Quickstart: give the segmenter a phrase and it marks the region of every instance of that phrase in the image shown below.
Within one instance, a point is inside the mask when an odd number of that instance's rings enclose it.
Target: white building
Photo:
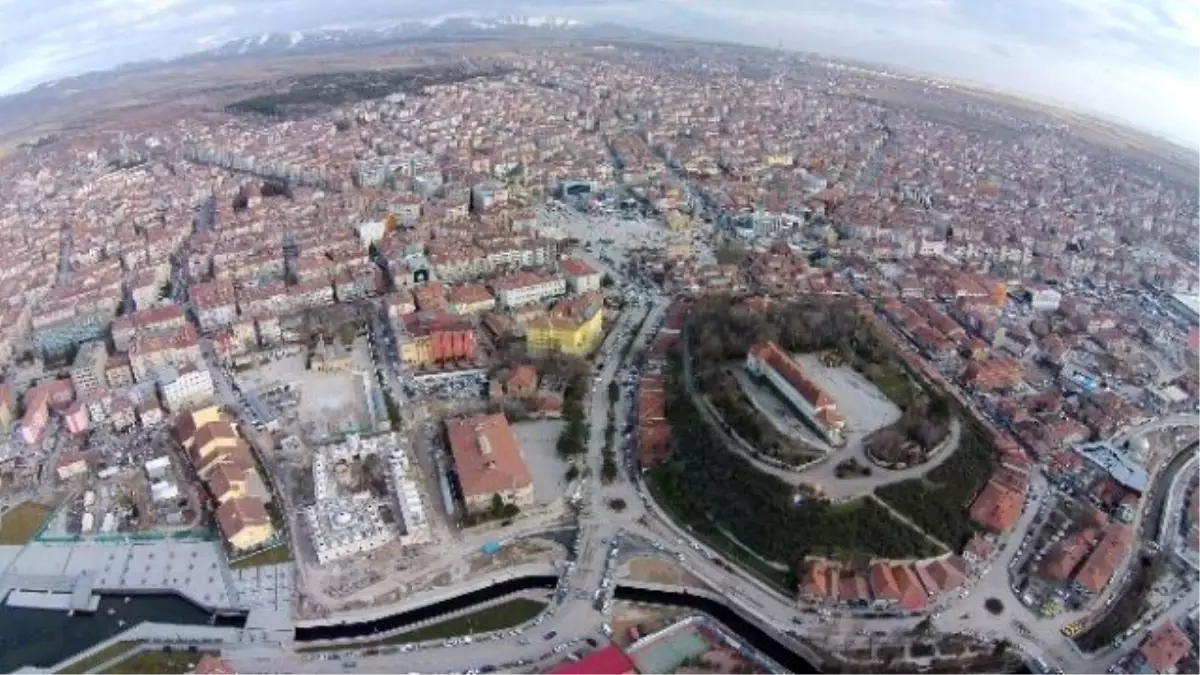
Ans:
[[[367,247],[382,240],[385,233],[385,223],[382,221],[370,221],[360,223],[355,226],[359,240],[362,242],[363,246]]]
[[[1060,292],[1051,288],[1036,288],[1029,291],[1029,298],[1031,307],[1036,311],[1053,311],[1057,310],[1062,300],[1062,296]]]
[[[304,516],[310,531],[312,544],[318,560],[322,564],[373,551],[387,544],[395,538],[395,533],[386,526],[380,513],[379,502],[373,499],[342,498],[323,501],[306,508]]]
[[[199,405],[212,401],[214,394],[214,385],[211,374],[207,368],[191,363],[183,366],[177,370],[166,368],[159,370],[159,388],[163,404],[172,412]]]
[[[169,456],[163,455],[150,460],[145,463],[145,470],[148,477],[152,480],[156,480],[165,476],[170,471],[171,463]]]
[[[566,291],[566,282],[563,277],[530,271],[523,271],[504,277],[493,282],[492,286],[499,306],[503,308],[514,308],[564,295]]]
[[[584,261],[574,258],[569,258],[562,261],[560,265],[566,279],[567,285],[572,292],[578,294],[599,290],[602,282],[602,274]]]
[[[365,438],[351,435],[342,442],[316,448],[313,459],[313,480],[315,504],[305,509],[304,518],[310,529],[314,548],[321,563],[372,551],[396,539],[399,533],[401,545],[422,544],[431,540],[431,531],[417,473],[397,434],[384,434]],[[387,461],[398,514],[403,523],[402,533],[385,524],[380,511],[386,504],[365,492],[346,494],[346,489],[338,484],[336,473],[339,464],[363,459],[373,454]]]
[[[427,543],[431,538],[431,530],[421,493],[417,483],[418,477],[414,475],[407,452],[402,448],[397,447],[390,455],[389,464],[393,487],[392,491],[397,500],[404,526],[404,532],[401,537],[401,545],[409,545]]]
[[[165,481],[159,481],[151,484],[151,492],[152,500],[156,503],[162,503],[171,501],[177,499],[180,495],[178,488],[174,483]]]

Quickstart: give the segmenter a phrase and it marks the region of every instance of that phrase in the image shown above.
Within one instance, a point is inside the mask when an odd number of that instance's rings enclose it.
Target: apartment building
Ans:
[[[212,402],[214,395],[214,385],[211,373],[207,368],[195,363],[186,363],[178,368],[166,367],[158,371],[158,388],[162,402],[169,412],[175,413],[181,410]]]
[[[496,296],[498,305],[502,308],[511,309],[561,296],[566,293],[566,282],[563,277],[540,271],[522,271],[497,279],[490,284]]]
[[[121,315],[115,318],[112,323],[111,330],[115,349],[119,351],[127,351],[136,335],[158,333],[174,330],[187,323],[186,313],[182,307],[177,305],[165,305],[151,309]]]
[[[107,380],[106,376],[107,348],[103,341],[95,341],[86,343],[79,348],[70,370],[70,378],[78,396],[83,397],[100,390],[106,386]]]
[[[569,258],[561,261],[560,266],[568,288],[572,293],[581,294],[600,290],[603,275],[586,262],[577,258]]]
[[[446,306],[451,312],[461,315],[475,314],[493,310],[496,303],[495,299],[485,286],[479,284],[467,283],[452,287],[446,297]]]
[[[148,381],[156,370],[164,366],[181,366],[188,363],[193,363],[202,360],[198,334],[194,326],[189,323],[170,333],[135,338],[129,350],[130,366],[137,381]]]
[[[526,339],[529,350],[537,352],[557,352],[585,357],[595,349],[602,334],[603,326],[602,298],[594,294],[559,302],[547,315],[529,322],[526,327]]]
[[[210,282],[193,284],[189,288],[189,296],[196,313],[201,329],[207,331],[230,324],[236,319],[238,312],[238,307],[235,289],[231,281],[223,280]]]

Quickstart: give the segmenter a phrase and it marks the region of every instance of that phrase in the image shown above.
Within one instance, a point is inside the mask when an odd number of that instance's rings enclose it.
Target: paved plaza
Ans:
[[[4,572],[8,579],[56,576],[75,577],[86,571],[94,575],[94,590],[99,591],[156,591],[172,589],[201,605],[212,608],[238,608],[232,581],[221,550],[215,542],[164,542],[105,544],[94,543],[60,544],[33,543],[25,547]]]

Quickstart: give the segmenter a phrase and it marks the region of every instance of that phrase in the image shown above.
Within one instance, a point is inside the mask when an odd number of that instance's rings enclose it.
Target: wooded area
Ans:
[[[727,449],[684,390],[678,357],[672,361],[667,415],[672,429],[673,454],[667,463],[650,471],[650,481],[657,498],[687,525],[700,532],[714,534],[721,530],[737,533],[738,540],[767,559],[792,565],[807,555],[853,556],[862,555],[902,558],[922,558],[937,553],[929,542],[869,499],[835,505],[823,499],[807,497],[777,477],[759,471],[747,459]]]
[[[977,528],[969,519],[968,509],[971,502],[990,478],[997,466],[997,452],[988,432],[973,419],[968,418],[964,420],[958,445],[949,458],[923,476],[879,487],[874,491],[877,496],[908,517],[919,527],[955,550],[960,550]]]

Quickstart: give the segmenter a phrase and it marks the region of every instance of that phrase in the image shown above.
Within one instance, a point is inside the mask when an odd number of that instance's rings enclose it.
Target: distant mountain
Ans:
[[[560,17],[505,16],[490,18],[474,18],[460,17],[423,21],[408,21],[376,28],[340,28],[282,33],[268,33],[243,38],[177,59],[173,63],[198,62],[220,59],[319,53],[381,47],[408,42],[465,41],[480,40],[497,41],[543,39],[571,39],[586,40],[663,38],[651,33],[612,24],[593,24]]]
[[[447,42],[509,42],[550,41],[674,43],[689,41],[683,38],[607,23],[587,23],[559,17],[519,16],[462,17],[406,21],[373,27],[336,28],[282,33],[268,33],[238,39],[213,48],[169,60],[157,59],[128,63],[103,71],[95,71],[44,83],[22,93],[0,97],[0,132],[29,126],[61,113],[121,79],[139,76],[175,66],[193,66],[238,59],[268,58],[293,55],[306,56],[412,44]]]

